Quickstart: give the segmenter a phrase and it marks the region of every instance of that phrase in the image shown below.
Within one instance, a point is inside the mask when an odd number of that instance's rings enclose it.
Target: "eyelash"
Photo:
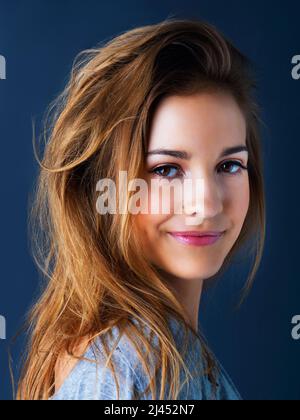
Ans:
[[[219,165],[222,166],[229,163],[233,165],[238,166],[241,168],[233,174],[229,172],[223,172],[227,175],[236,175],[240,174],[242,170],[248,170],[248,167],[243,165],[241,162],[232,160],[231,160],[220,163],[222,164]],[[162,165],[151,170],[150,173],[154,173],[155,174],[162,178],[174,178],[177,176],[176,175],[171,177],[165,176],[158,173],[156,171],[168,168],[174,168],[181,171],[181,168],[176,165],[168,164],[166,165]]]

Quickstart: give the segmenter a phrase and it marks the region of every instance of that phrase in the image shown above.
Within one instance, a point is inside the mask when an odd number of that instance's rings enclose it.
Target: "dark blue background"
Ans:
[[[8,340],[0,342],[0,399],[12,399],[6,350],[10,339],[22,324],[25,314],[38,292],[39,277],[29,252],[27,230],[27,212],[29,196],[37,170],[32,148],[32,118],[40,119],[49,103],[64,87],[74,58],[78,52],[114,35],[137,26],[158,22],[169,16],[205,19],[214,24],[255,62],[259,84],[259,100],[264,110],[263,118],[266,125],[263,131],[267,196],[267,241],[263,260],[250,296],[239,311],[233,311],[246,267],[236,266],[223,278],[221,284],[206,296],[201,307],[201,321],[213,349],[228,371],[245,399],[300,399],[300,342],[291,339],[291,317],[300,313],[299,256],[299,216],[298,184],[299,176],[300,82],[291,78],[291,58],[300,52],[300,4],[297,0],[264,2],[256,0],[155,1],[142,0],[111,1],[28,0],[24,1],[1,0],[0,5],[0,53],[7,58],[7,79],[0,82],[1,187],[1,274],[0,313],[6,317]],[[16,364],[23,342],[19,340],[12,353]]]

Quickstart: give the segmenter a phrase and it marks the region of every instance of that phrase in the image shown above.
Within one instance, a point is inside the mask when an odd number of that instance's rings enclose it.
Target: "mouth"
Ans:
[[[215,243],[224,235],[225,231],[211,232],[202,232],[192,231],[190,232],[168,232],[168,234],[178,242],[182,244],[194,246],[206,246],[211,245]]]

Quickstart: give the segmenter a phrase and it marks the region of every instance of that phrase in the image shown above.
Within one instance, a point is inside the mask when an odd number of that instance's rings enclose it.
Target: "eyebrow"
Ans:
[[[187,160],[191,160],[191,155],[185,151],[180,151],[164,149],[157,149],[146,153],[148,154],[147,155],[147,156],[152,155],[166,155],[181,159]],[[222,153],[221,153],[220,157],[229,156],[227,155],[238,153],[244,151],[248,153],[248,149],[247,146],[243,145],[240,145],[236,146],[223,149]]]

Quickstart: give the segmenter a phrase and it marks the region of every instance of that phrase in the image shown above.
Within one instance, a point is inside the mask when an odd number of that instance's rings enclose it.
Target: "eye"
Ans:
[[[174,178],[174,177],[182,175],[182,170],[176,166],[174,165],[162,165],[151,170],[150,173],[153,173],[161,177],[166,178]]]
[[[222,163],[220,166],[220,170],[225,173],[230,175],[234,175],[240,173],[242,169],[243,170],[247,170],[249,168],[245,166],[241,163],[242,162],[230,160],[232,161],[227,161]]]

